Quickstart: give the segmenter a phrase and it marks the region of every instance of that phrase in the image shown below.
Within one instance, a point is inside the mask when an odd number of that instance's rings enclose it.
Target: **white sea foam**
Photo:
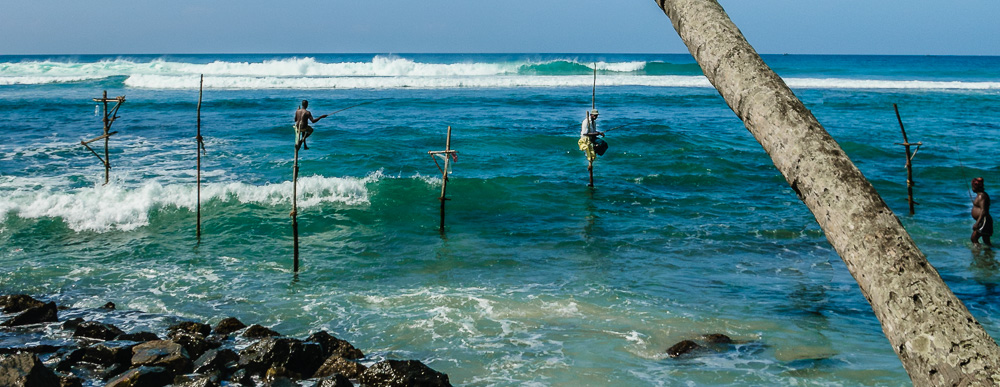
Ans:
[[[188,184],[173,184],[163,185],[156,181],[147,182],[137,187],[126,187],[115,183],[74,190],[35,185],[31,189],[32,182],[20,182],[21,178],[5,177],[0,183],[0,190],[9,197],[0,202],[0,220],[12,215],[24,218],[61,218],[72,230],[103,232],[113,230],[132,230],[149,224],[149,215],[153,209],[168,207],[194,210],[197,202],[194,185]],[[363,205],[369,203],[369,194],[365,184],[380,178],[381,174],[377,172],[363,178],[348,178],[313,176],[304,177],[299,180],[299,207],[305,208],[326,203],[339,203],[347,205]],[[204,184],[202,188],[202,200],[236,200],[242,203],[273,205],[290,203],[292,191],[291,182],[285,182],[260,186],[236,182],[230,183]]]
[[[41,61],[36,62],[0,63],[0,85],[72,82],[116,76],[126,77],[125,84],[129,87],[149,89],[196,89],[201,75],[205,74],[205,88],[228,89],[401,89],[555,87],[592,87],[594,80],[592,75],[553,75],[517,74],[521,66],[550,63],[555,61],[538,63],[529,61],[511,62],[427,63],[392,56],[374,56],[371,61],[325,63],[308,56],[256,62],[239,62],[217,61],[205,64],[188,63],[158,59],[146,62],[121,59],[87,63]],[[838,78],[785,78],[786,83],[793,88],[966,90],[1000,90],[1000,82],[850,79]],[[613,73],[600,75],[597,80],[599,86],[699,87],[710,88],[710,84],[703,76],[683,75],[644,75],[640,72],[649,63],[644,61],[583,63],[572,60],[566,60]]]

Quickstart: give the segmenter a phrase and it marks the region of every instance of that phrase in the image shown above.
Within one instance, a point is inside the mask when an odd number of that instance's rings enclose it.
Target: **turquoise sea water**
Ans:
[[[85,309],[113,301],[119,308],[215,322],[231,315],[300,338],[323,328],[365,350],[368,364],[386,358],[417,359],[449,375],[455,385],[906,385],[910,382],[856,284],[804,206],[688,55],[527,54],[523,55],[300,55],[0,56],[0,294],[27,293]],[[765,56],[876,187],[950,286],[994,337],[1000,334],[1000,265],[991,251],[971,249],[968,180],[982,175],[988,192],[999,182],[1000,57]],[[383,98],[321,120],[301,157],[298,205],[302,266],[297,278],[292,275],[291,194],[293,112],[303,98],[316,115]],[[587,188],[586,162],[576,143],[585,110],[590,109],[594,65],[597,69],[596,102],[604,129],[629,124],[606,135],[611,148],[595,165],[596,188]],[[106,89],[109,96],[126,95],[111,141],[112,183],[103,186],[103,166],[79,142],[102,133],[94,101]],[[203,158],[203,237],[195,240],[195,132],[199,74],[206,75],[201,125],[207,152]],[[708,333],[725,333],[740,342],[727,352],[671,360],[663,352],[674,343]],[[447,232],[437,232],[441,175],[426,151],[443,150],[448,125],[453,128],[452,147],[460,152],[448,185]],[[914,160],[916,215],[908,215],[902,140],[892,103],[897,103],[911,142],[924,142]],[[125,329],[151,323],[122,318]]]

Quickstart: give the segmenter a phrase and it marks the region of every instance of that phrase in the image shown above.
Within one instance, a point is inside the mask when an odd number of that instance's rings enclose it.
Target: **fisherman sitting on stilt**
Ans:
[[[311,113],[308,109],[308,100],[303,100],[300,107],[296,110],[294,127],[296,134],[296,149],[301,144],[305,150],[309,149],[305,142],[307,137],[312,134],[313,129],[308,123],[315,123],[329,115],[323,115],[314,119]]]
[[[584,152],[588,161],[588,171],[590,178],[588,186],[593,186],[593,164],[597,156],[595,149],[595,144],[598,136],[604,136],[603,132],[597,131],[597,119],[599,114],[597,110],[593,109],[588,112],[587,117],[583,120],[582,125],[581,136],[578,142],[580,150]]]

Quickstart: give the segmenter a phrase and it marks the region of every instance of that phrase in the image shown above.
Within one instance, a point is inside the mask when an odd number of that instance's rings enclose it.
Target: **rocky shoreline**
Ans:
[[[60,315],[73,309],[57,306],[55,302],[44,302],[27,295],[0,295],[0,305],[6,318],[0,324],[0,332],[5,339],[0,346],[0,386],[63,386],[158,387],[162,386],[205,387],[228,385],[253,386],[315,386],[319,387],[364,386],[451,386],[447,375],[434,370],[416,360],[384,360],[365,367],[366,355],[350,343],[321,330],[301,340],[284,336],[268,328],[255,324],[249,326],[232,317],[221,320],[214,326],[196,321],[183,321],[169,326],[165,332],[136,331],[126,332],[110,323],[77,317],[60,319]],[[116,310],[112,302],[100,308],[108,312]]]

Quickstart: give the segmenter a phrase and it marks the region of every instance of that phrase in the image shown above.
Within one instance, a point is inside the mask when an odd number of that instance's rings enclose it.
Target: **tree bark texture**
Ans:
[[[707,77],[769,155],[778,169],[811,212],[855,279],[882,325],[883,331],[916,386],[973,385],[1000,385],[1000,348],[947,286],[873,187],[806,107],[756,53],[716,0],[656,0]]]

